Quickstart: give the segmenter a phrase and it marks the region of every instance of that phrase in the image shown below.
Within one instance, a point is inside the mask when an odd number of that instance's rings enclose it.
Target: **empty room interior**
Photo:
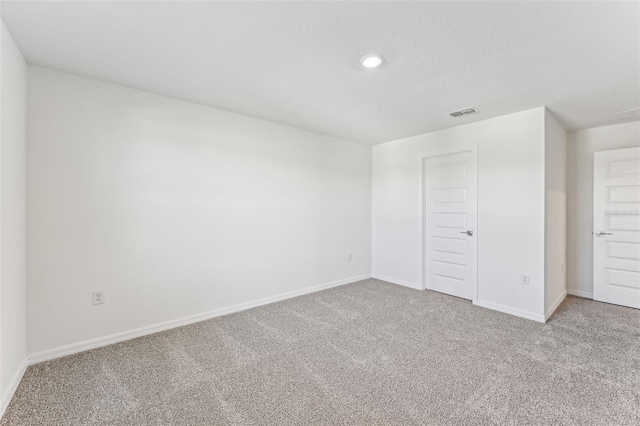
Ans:
[[[0,83],[0,425],[640,425],[640,1],[1,1]]]

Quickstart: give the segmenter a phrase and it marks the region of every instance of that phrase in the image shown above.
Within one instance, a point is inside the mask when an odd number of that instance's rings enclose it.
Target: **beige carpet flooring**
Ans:
[[[28,370],[0,425],[327,425],[640,425],[640,311],[569,296],[546,325],[477,307],[461,299],[432,292],[421,292],[374,280],[367,280],[32,366]]]

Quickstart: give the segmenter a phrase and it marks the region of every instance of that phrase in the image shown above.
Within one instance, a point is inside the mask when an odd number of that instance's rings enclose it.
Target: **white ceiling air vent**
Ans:
[[[640,118],[640,108],[637,108],[633,109],[622,111],[617,112],[616,115],[619,119],[621,119]]]
[[[448,113],[448,115],[449,115],[453,117],[460,117],[466,115],[472,114],[477,112],[477,109],[473,107],[469,107],[464,109]]]

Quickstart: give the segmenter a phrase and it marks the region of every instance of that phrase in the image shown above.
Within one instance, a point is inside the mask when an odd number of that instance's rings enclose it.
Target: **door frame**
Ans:
[[[480,234],[478,226],[478,206],[479,202],[478,177],[478,144],[471,144],[466,147],[462,147],[451,150],[445,150],[422,157],[422,219],[421,223],[422,227],[422,291],[426,290],[427,270],[426,254],[427,238],[427,187],[426,183],[427,171],[427,160],[434,158],[464,153],[471,151],[473,159],[475,160],[476,203],[475,210],[475,223],[473,224],[474,233],[474,237],[471,242],[475,255],[473,258],[471,286],[472,286],[472,297],[471,302],[477,305],[478,295],[478,239]]]

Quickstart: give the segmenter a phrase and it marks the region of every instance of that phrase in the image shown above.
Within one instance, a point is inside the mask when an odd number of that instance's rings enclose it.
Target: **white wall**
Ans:
[[[264,298],[370,274],[371,184],[371,147],[149,93],[42,68],[29,67],[28,222],[28,273],[29,351],[33,353]],[[105,289],[107,304],[92,306],[93,289]]]
[[[567,285],[569,293],[585,297],[591,298],[593,294],[593,227],[593,152],[640,146],[640,122],[636,121],[572,132],[568,136],[568,226]]]
[[[550,112],[546,110],[545,115],[545,317],[549,317],[562,301],[566,295],[566,213],[567,185],[566,181],[567,165],[567,133]]]
[[[2,22],[1,35],[1,76],[0,91],[1,95],[0,140],[0,396],[0,417],[25,370],[27,353],[26,302],[25,225],[26,227],[25,199],[26,105],[27,87],[26,64],[11,35]]]
[[[373,151],[373,191],[372,195],[373,223],[372,275],[416,288],[422,288],[422,232],[422,157],[462,150],[471,145],[478,144],[478,299],[481,304],[522,316],[541,320],[544,312],[543,290],[544,270],[544,204],[545,200],[544,141],[544,107],[374,146]],[[532,283],[527,287],[520,284],[520,273],[530,273]]]

